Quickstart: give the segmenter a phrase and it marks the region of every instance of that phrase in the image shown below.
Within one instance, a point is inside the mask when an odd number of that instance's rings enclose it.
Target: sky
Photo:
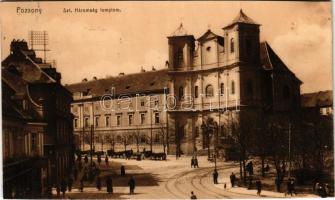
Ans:
[[[101,78],[117,75],[121,72],[132,73],[140,72],[141,67],[149,71],[153,65],[157,69],[164,68],[165,61],[168,60],[168,48],[167,37],[182,23],[188,34],[193,34],[197,39],[210,28],[213,32],[219,35],[223,34],[222,28],[234,19],[241,8],[248,16],[261,25],[260,29],[261,41],[266,40],[274,50],[303,83],[301,87],[302,93],[332,89],[332,25],[331,2],[230,2],[226,1],[200,2],[167,2],[133,2],[129,1],[121,2],[105,2],[9,2],[0,4],[1,42],[1,61],[8,55],[10,42],[14,39],[28,39],[28,33],[32,30],[48,32],[49,40],[47,60],[56,60],[57,70],[62,73],[62,83],[67,84],[79,82],[84,78],[91,79],[95,76]],[[122,12],[100,13],[74,13],[75,8],[89,8],[102,9],[113,8],[120,9]],[[17,13],[17,7],[25,9],[42,8],[42,14]],[[63,13],[64,9],[71,9],[73,13]],[[43,53],[38,55],[43,57]]]

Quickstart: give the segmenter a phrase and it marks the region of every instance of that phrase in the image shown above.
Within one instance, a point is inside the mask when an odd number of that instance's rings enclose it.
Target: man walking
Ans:
[[[101,180],[100,176],[98,176],[96,182],[96,187],[100,192],[101,188]]]
[[[120,168],[121,173],[120,171],[121,176],[125,176],[125,169],[124,165],[121,165],[121,170]]]
[[[213,178],[214,184],[218,184],[218,174],[217,169],[214,169],[213,176]]]
[[[135,181],[132,175],[128,183],[130,191],[130,194],[134,194],[135,185]]]
[[[231,186],[234,187],[236,178],[235,174],[232,172],[232,174],[230,176]]]
[[[107,190],[108,194],[112,194],[113,192],[113,187],[112,180],[110,176],[108,176],[106,180],[106,182]]]

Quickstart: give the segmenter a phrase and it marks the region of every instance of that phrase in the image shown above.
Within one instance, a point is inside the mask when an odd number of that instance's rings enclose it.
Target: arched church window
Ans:
[[[230,43],[230,52],[233,53],[234,51],[234,38],[231,38]]]
[[[235,94],[235,82],[233,81],[231,81],[231,94]]]
[[[221,83],[220,86],[220,94],[223,95],[224,95],[224,83]]]
[[[214,90],[212,85],[207,85],[206,88],[206,97],[213,97],[214,95]]]
[[[198,86],[195,86],[194,91],[194,97],[197,98],[198,98]]]
[[[183,98],[184,94],[184,89],[181,85],[181,87],[179,87],[179,94],[178,97],[179,95],[179,100],[181,100]]]
[[[182,48],[178,48],[175,55],[175,62],[177,67],[181,67],[181,66],[183,62],[183,52]]]

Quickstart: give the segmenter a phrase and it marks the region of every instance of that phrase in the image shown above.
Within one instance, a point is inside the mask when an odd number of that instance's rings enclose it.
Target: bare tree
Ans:
[[[167,141],[167,128],[166,126],[165,128],[163,123],[160,123],[159,126],[159,133],[162,139],[163,151],[165,153],[166,153]]]

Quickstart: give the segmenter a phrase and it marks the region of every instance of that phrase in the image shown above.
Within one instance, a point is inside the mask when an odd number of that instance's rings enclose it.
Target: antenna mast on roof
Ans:
[[[46,63],[46,52],[50,50],[45,47],[48,45],[48,35],[47,31],[33,31],[33,30],[29,32],[29,42],[31,46],[31,49],[35,51],[43,51],[44,53],[44,58],[43,62]],[[36,45],[37,47],[37,48],[35,47]],[[42,48],[39,48],[40,47]]]

